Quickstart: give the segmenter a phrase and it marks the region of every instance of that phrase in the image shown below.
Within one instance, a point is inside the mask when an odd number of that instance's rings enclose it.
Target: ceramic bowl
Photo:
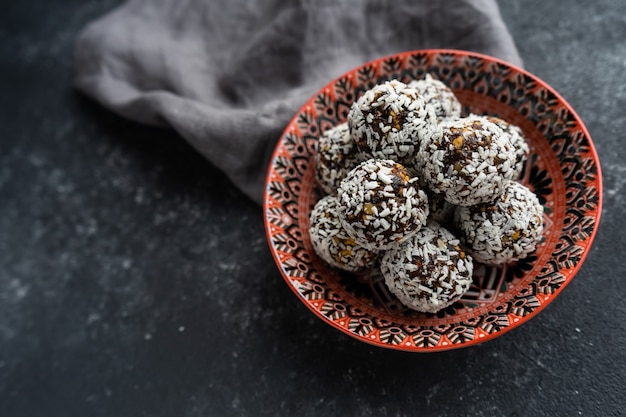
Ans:
[[[599,161],[591,138],[579,117],[555,90],[528,72],[500,60],[476,53],[448,50],[418,50],[388,56],[362,65],[326,85],[300,109],[284,131],[275,149],[267,175],[264,199],[264,212],[267,237],[272,254],[287,284],[298,298],[318,317],[339,330],[364,342],[387,348],[420,352],[452,349],[478,344],[494,338],[526,322],[537,314],[561,293],[580,268],[589,251],[599,224],[602,199],[602,187]],[[543,239],[535,252],[523,260],[501,267],[475,264],[473,285],[460,301],[435,314],[418,313],[403,306],[387,289],[381,275],[352,275],[332,268],[314,254],[309,237],[309,213],[320,195],[315,182],[314,154],[320,133],[346,120],[351,104],[366,90],[386,80],[398,79],[404,82],[423,78],[427,73],[452,88],[466,113],[487,114],[497,116],[519,126],[527,136],[531,153],[521,181],[536,193],[545,209]]]

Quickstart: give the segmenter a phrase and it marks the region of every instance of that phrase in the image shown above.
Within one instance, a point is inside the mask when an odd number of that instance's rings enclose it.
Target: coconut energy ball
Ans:
[[[364,248],[356,244],[355,240],[346,233],[342,226],[337,214],[338,202],[337,198],[332,196],[326,196],[316,203],[310,215],[310,238],[314,250],[321,258],[332,266],[351,272],[357,272],[371,267],[378,257],[378,253]]]
[[[468,250],[477,261],[492,265],[504,264],[523,258],[535,250],[537,244],[541,239],[543,228],[543,208],[534,193],[523,185],[513,181],[508,181],[502,195],[492,203],[485,203],[469,207],[457,207],[454,216],[454,222],[461,234],[462,239]]]
[[[339,184],[349,171],[355,167],[360,162],[355,144],[350,135],[347,123],[342,123],[328,130],[321,135],[318,142],[317,152],[315,154],[316,180],[321,189],[327,194],[332,195],[336,195]]]
[[[470,117],[443,121],[440,125],[442,129],[442,136],[422,144],[417,160],[423,178],[435,193],[442,193],[447,201],[456,205],[468,206],[492,201],[502,194],[506,180],[512,179],[515,174],[516,153],[509,136],[504,134],[499,127],[481,117],[472,116]]]
[[[408,86],[417,90],[419,94],[423,97],[426,103],[433,106],[438,121],[449,118],[457,118],[461,117],[461,104],[448,86],[442,82],[431,77],[428,73],[424,79],[411,81]]]
[[[372,250],[384,250],[408,238],[424,224],[428,215],[428,197],[419,187],[418,178],[410,176],[403,166],[391,160],[370,159],[361,163],[347,175],[338,188],[339,212],[342,224],[348,233],[360,245]]]
[[[519,179],[522,174],[524,166],[528,158],[530,151],[526,138],[521,128],[495,116],[487,116],[487,120],[495,124],[502,129],[504,133],[510,135],[510,140],[516,151],[515,174],[514,179]]]
[[[388,288],[404,305],[418,311],[434,313],[454,303],[469,289],[472,283],[473,263],[471,256],[465,253],[458,240],[451,232],[434,222],[430,221],[407,241],[385,252],[381,262],[381,270]]]
[[[393,80],[378,85],[367,91],[353,104],[348,115],[348,122],[351,134],[360,152],[370,158],[391,159],[403,164],[413,159],[422,140],[438,134],[436,115],[432,106],[427,104],[418,92],[399,81]]]

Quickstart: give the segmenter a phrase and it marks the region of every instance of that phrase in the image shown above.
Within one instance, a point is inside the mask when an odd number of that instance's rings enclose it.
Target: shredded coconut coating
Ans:
[[[385,278],[385,282],[391,292],[406,306],[417,311],[434,313],[452,304],[463,296],[472,284],[473,264],[471,256],[465,253],[458,239],[450,232],[433,221],[429,222],[407,241],[385,252],[381,261],[381,272]]]
[[[391,159],[405,165],[414,158],[419,148],[421,141],[439,135],[436,115],[432,106],[426,104],[424,100],[416,90],[397,80],[392,80],[378,85],[367,91],[353,104],[348,116],[348,122],[351,134],[360,152],[370,158]]]
[[[407,239],[425,223],[429,212],[427,195],[420,189],[417,177],[411,177],[403,166],[391,160],[370,159],[361,163],[347,175],[338,188],[339,212],[342,224],[348,233],[360,245],[372,250],[383,250]]]
[[[425,78],[421,80],[415,80],[408,83],[408,86],[417,90],[420,95],[422,96],[426,103],[433,106],[438,122],[448,118],[457,118],[461,117],[461,112],[462,108],[460,103],[451,89],[447,85],[427,74]]]
[[[505,181],[513,178],[515,174],[515,150],[510,141],[509,135],[505,135],[499,127],[483,118],[472,116],[469,117],[443,121],[440,125],[443,132],[441,138],[422,143],[417,160],[419,171],[435,193],[444,193],[446,200],[455,205],[468,206],[492,201],[502,194]]]
[[[310,234],[312,246],[317,255],[332,266],[351,272],[357,272],[372,267],[378,257],[378,252],[372,251],[359,246],[344,230],[338,217],[337,210],[339,203],[336,197],[326,196],[316,203],[310,215]]]
[[[530,149],[525,136],[521,128],[495,116],[488,116],[487,120],[495,124],[502,129],[504,133],[510,135],[510,140],[515,149],[516,155],[515,168],[514,166],[515,171],[514,180],[520,179],[523,172],[523,168],[527,161],[530,153]]]
[[[541,240],[543,229],[543,207],[533,192],[523,185],[513,181],[508,181],[503,193],[496,201],[469,207],[458,207],[454,215],[454,222],[461,234],[461,238],[467,249],[477,261],[487,264],[494,265],[504,264],[521,259],[535,250],[537,243]]]
[[[342,123],[328,130],[321,135],[318,142],[317,152],[315,154],[316,180],[321,189],[327,194],[332,195],[336,195],[339,184],[349,171],[355,167],[360,161],[355,144],[350,134],[347,123]]]

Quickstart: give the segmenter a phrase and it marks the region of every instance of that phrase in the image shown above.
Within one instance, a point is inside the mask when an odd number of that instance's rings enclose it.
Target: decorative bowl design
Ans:
[[[537,314],[557,296],[574,277],[589,251],[599,224],[602,199],[602,181],[599,161],[589,134],[574,110],[549,86],[528,72],[495,58],[471,52],[448,50],[418,50],[388,56],[362,65],[326,85],[301,108],[286,128],[275,149],[267,175],[264,202],[265,227],[270,249],[285,280],[293,291],[318,317],[340,330],[362,341],[383,347],[409,351],[430,351],[451,349],[482,343],[524,323]],[[404,82],[423,78],[427,73],[451,87],[464,107],[464,113],[488,114],[497,116],[519,126],[528,138],[531,154],[521,181],[535,191],[544,207],[544,237],[536,251],[521,261],[500,268],[476,264],[472,287],[459,302],[435,314],[418,313],[402,306],[387,289],[381,276],[374,274],[355,275],[334,269],[317,257],[312,248],[308,232],[310,211],[320,195],[316,186],[313,158],[320,133],[346,120],[351,104],[365,91],[386,80],[398,79]]]

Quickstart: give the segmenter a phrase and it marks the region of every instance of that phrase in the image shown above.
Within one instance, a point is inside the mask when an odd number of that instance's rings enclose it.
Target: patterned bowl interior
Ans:
[[[319,317],[347,334],[374,345],[410,351],[445,350],[483,342],[523,323],[536,314],[560,293],[580,267],[589,250],[597,228],[601,209],[601,179],[599,162],[590,137],[577,115],[555,91],[532,75],[497,59],[474,53],[445,50],[424,50],[398,54],[373,61],[351,71],[324,87],[302,107],[285,130],[276,147],[267,175],[264,203],[266,233],[272,253],[286,282],[304,303]],[[502,267],[475,266],[474,282],[470,290],[459,302],[436,314],[417,313],[403,306],[388,291],[381,276],[377,274],[356,275],[338,271],[325,264],[313,252],[308,233],[310,210],[320,196],[316,187],[313,158],[320,132],[346,120],[350,106],[364,91],[385,80],[398,79],[404,82],[423,78],[427,73],[451,87],[463,105],[464,112],[495,115],[519,126],[528,137],[531,153],[522,181],[537,194],[545,210],[543,239],[535,252],[519,262]]]

